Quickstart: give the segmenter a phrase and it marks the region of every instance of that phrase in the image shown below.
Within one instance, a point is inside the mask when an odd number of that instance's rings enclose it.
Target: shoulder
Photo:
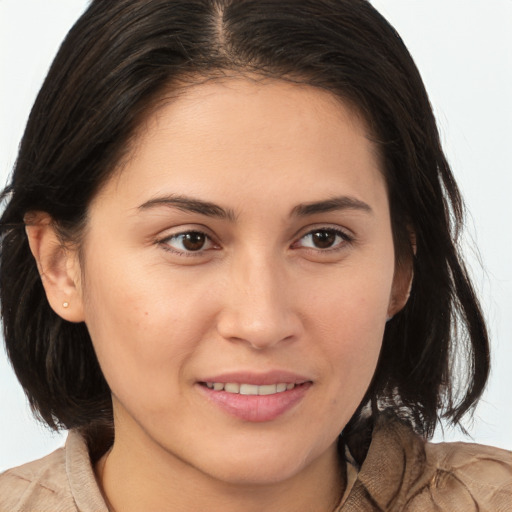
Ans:
[[[8,470],[0,475],[0,510],[18,511],[41,510],[41,506],[48,510],[76,510],[66,477],[65,450],[61,448],[43,458],[15,468]]]
[[[512,452],[482,445],[465,443],[431,443],[416,434],[410,426],[393,417],[385,416],[378,420],[373,431],[370,446],[344,504],[339,510],[345,512],[373,510],[400,512],[483,512],[487,511],[498,512],[512,511]]]
[[[0,512],[18,512],[41,511],[64,512],[106,512],[107,508],[96,481],[86,441],[77,431],[70,431],[67,439],[65,448],[60,448],[42,459],[8,470],[0,475]]]
[[[425,471],[422,486],[410,497],[410,510],[429,510],[434,508],[444,510],[484,510],[501,511],[512,510],[512,452],[498,448],[468,443],[425,443]]]

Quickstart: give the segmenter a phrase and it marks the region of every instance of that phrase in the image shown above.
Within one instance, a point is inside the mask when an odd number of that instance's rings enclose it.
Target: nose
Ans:
[[[289,274],[283,266],[270,259],[259,256],[251,256],[240,259],[232,264],[220,311],[217,322],[218,333],[225,339],[232,341],[245,342],[255,349],[261,350],[272,347],[284,341],[288,342],[298,338],[302,331],[302,323],[296,307],[291,284]]]

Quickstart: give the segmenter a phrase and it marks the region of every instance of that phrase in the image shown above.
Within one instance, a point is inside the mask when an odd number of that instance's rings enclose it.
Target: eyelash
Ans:
[[[215,241],[205,232],[192,229],[171,235],[156,241],[163,249],[181,257],[199,257],[204,255],[205,251],[218,248]],[[320,227],[311,230],[302,235],[298,240],[291,245],[292,248],[298,247],[299,242],[309,236],[313,236],[320,233],[328,233],[337,237],[341,238],[341,242],[338,242],[334,247],[320,248],[301,246],[306,250],[321,254],[332,253],[343,249],[346,244],[350,244],[354,241],[354,237],[350,235],[346,232],[338,228],[330,227]],[[213,247],[205,249],[202,247],[196,251],[175,249],[170,245],[170,241],[179,239],[188,235],[200,235],[205,237],[205,243],[213,244]]]

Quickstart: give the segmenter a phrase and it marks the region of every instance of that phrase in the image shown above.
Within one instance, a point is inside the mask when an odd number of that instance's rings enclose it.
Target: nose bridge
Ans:
[[[251,249],[233,260],[230,270],[228,291],[219,322],[219,331],[224,338],[243,340],[254,347],[260,349],[274,345],[286,339],[290,339],[298,334],[299,327],[289,291],[289,284],[286,270],[282,261],[268,251]]]

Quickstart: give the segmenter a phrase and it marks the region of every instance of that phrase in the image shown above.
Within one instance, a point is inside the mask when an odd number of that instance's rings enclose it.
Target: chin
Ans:
[[[304,449],[304,443],[299,447],[270,444],[263,446],[244,447],[237,449],[232,446],[224,449],[222,453],[211,451],[208,460],[203,460],[203,470],[211,476],[228,484],[240,486],[263,485],[277,484],[292,478],[299,473],[304,470],[320,457]]]

